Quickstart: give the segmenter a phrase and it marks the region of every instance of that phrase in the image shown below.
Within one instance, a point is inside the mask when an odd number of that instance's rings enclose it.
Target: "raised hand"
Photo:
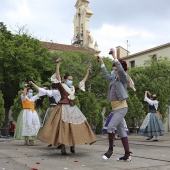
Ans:
[[[57,58],[59,59],[56,59],[56,63],[60,63],[61,62],[61,58]]]

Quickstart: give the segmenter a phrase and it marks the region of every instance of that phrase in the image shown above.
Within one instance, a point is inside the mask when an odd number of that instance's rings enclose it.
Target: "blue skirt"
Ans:
[[[150,137],[151,136],[163,136],[164,134],[164,127],[162,121],[158,118],[157,113],[150,113],[150,115],[147,125],[146,123],[146,128],[145,126],[141,126],[138,133],[139,135],[144,136]]]

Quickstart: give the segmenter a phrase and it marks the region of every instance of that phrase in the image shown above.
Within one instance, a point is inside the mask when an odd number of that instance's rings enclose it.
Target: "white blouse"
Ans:
[[[144,101],[148,102],[149,105],[153,106],[154,105],[157,111],[158,105],[158,100],[152,100],[147,97],[146,98],[145,96]]]
[[[21,98],[22,102],[26,100],[27,99],[31,102],[35,102],[38,98],[39,100],[39,95],[38,94],[30,98],[26,95],[25,96],[22,94],[21,93]]]
[[[40,97],[46,95],[50,97],[54,97],[54,98],[57,104],[61,99],[61,96],[59,90],[47,90],[43,88],[39,88],[39,95]]]

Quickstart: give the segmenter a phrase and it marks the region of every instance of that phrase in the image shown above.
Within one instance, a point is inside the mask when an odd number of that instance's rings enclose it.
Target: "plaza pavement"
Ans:
[[[64,169],[71,170],[170,170],[170,131],[163,136],[159,138],[159,142],[147,141],[145,137],[138,136],[137,134],[133,134],[129,135],[129,141],[131,150],[133,154],[131,162],[122,162],[116,161],[116,158],[122,156],[124,152],[122,147],[121,140],[116,140],[115,142],[114,153],[109,160],[103,160],[102,156],[108,148],[108,143],[106,135],[97,135],[97,142],[92,145],[76,145],[76,154],[71,154],[68,147],[67,150],[69,156],[63,156],[60,151],[56,147],[52,147],[48,148],[46,143],[44,143],[38,140],[35,141],[35,146],[23,146],[23,141],[16,140],[12,138],[7,139],[3,138],[0,138],[0,170],[66,170]]]

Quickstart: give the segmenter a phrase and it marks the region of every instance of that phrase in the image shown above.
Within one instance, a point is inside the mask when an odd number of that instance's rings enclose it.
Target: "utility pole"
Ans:
[[[127,58],[128,56],[128,49],[129,45],[128,44],[128,39],[127,42]]]

